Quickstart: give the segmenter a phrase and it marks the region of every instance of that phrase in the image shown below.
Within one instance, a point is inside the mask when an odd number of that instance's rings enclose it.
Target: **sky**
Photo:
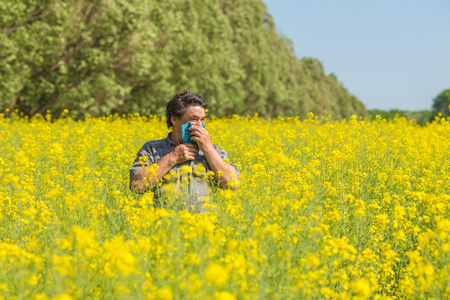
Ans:
[[[389,110],[394,109],[414,111],[431,109],[433,99],[445,89],[450,89],[450,0],[263,0],[273,18],[278,34],[287,37],[293,42],[294,50],[298,58],[313,57],[322,62],[326,74],[334,73],[343,86],[353,95],[363,102],[367,109]]]

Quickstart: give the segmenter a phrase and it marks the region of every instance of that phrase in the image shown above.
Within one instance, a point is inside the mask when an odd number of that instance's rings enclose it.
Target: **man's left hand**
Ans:
[[[207,130],[201,126],[196,125],[198,126],[192,126],[188,128],[191,132],[191,140],[197,142],[198,146],[198,148],[204,152],[206,151],[204,150],[212,146],[209,134]]]

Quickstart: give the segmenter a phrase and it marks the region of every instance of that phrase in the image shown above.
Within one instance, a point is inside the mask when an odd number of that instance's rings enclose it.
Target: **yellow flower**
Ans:
[[[320,266],[321,262],[319,258],[316,254],[312,253],[309,253],[306,257],[306,263],[311,266],[314,267]]]
[[[158,298],[162,300],[171,300],[173,299],[173,295],[172,291],[170,287],[164,287],[160,289],[159,289],[156,294],[157,294]]]
[[[371,290],[370,281],[364,278],[360,278],[362,279],[359,279],[352,284],[353,291],[355,295],[363,298],[366,299],[369,297],[372,292]]]
[[[39,277],[35,274],[31,274],[29,278],[28,279],[29,284],[32,286],[33,286],[37,285],[39,281]]]
[[[215,297],[215,299],[220,300],[234,300],[237,298],[234,295],[228,292],[224,291],[219,291],[221,292],[216,292]]]
[[[205,278],[208,283],[209,284],[214,285],[220,288],[223,288],[228,282],[229,278],[229,274],[228,270],[221,265],[216,263],[211,263],[206,269],[204,274]]]
[[[53,300],[70,300],[75,299],[69,294],[65,293],[60,295],[54,297],[54,298],[51,299]]]

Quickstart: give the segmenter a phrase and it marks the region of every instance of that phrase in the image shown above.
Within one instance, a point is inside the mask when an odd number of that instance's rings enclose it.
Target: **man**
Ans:
[[[145,192],[146,190],[158,188],[156,184],[172,170],[175,174],[177,190],[183,193],[183,197],[190,212],[206,212],[205,199],[208,195],[209,187],[204,174],[211,170],[214,174],[214,180],[222,188],[236,189],[239,170],[236,166],[225,161],[227,157],[227,152],[211,142],[209,134],[204,126],[207,104],[203,98],[185,89],[185,92],[174,96],[167,104],[166,111],[166,121],[168,128],[172,130],[165,139],[149,141],[139,150],[137,157],[130,169],[130,188],[136,192]],[[182,125],[189,122],[194,126],[189,127],[191,140],[195,142],[198,146],[192,143],[183,143]],[[203,177],[192,171],[197,168],[203,165]],[[187,165],[191,171],[190,175],[183,174]]]

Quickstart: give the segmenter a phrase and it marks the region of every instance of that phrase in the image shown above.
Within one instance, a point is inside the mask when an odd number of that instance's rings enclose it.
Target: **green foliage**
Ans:
[[[443,91],[433,100],[432,110],[433,108],[433,114],[432,118],[434,119],[440,112],[440,116],[445,117],[449,117],[450,115],[450,89],[447,89]]]
[[[74,117],[119,113],[163,114],[166,102],[175,94],[187,88],[203,96],[210,104],[210,112],[218,116],[233,114],[259,114],[264,116],[295,115],[305,116],[309,111],[319,114],[325,110],[335,118],[340,119],[354,114],[367,115],[365,107],[341,85],[333,74],[326,76],[320,62],[311,58],[296,59],[291,41],[276,34],[273,21],[262,0],[175,0],[161,1],[139,0],[39,0],[0,1],[0,109],[18,109],[28,115],[43,113],[50,108],[55,115],[68,108]]]
[[[391,121],[397,118],[404,118],[417,121],[416,123],[423,126],[427,124],[434,113],[430,110],[414,111],[404,111],[395,109],[386,111],[374,109],[368,111],[370,116],[371,120],[375,120],[378,114],[382,119],[390,120]]]

